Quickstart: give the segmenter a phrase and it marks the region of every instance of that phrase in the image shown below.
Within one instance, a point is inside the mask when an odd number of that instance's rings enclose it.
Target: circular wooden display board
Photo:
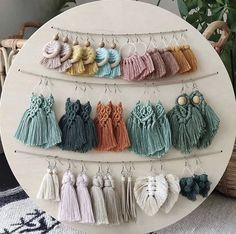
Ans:
[[[57,148],[47,150],[27,147],[19,143],[13,137],[23,113],[27,109],[29,98],[33,89],[40,79],[35,76],[26,75],[18,71],[18,68],[36,73],[60,78],[77,79],[53,71],[49,71],[39,64],[42,54],[42,48],[44,44],[51,40],[55,32],[50,26],[60,27],[69,30],[98,33],[144,33],[182,29],[188,29],[186,36],[199,61],[199,70],[193,74],[170,78],[170,80],[188,79],[219,71],[219,75],[203,79],[197,82],[200,91],[204,94],[207,101],[220,116],[221,122],[219,131],[212,144],[208,149],[195,152],[202,153],[223,150],[221,154],[210,155],[202,158],[203,166],[212,181],[211,190],[215,187],[220,179],[230,159],[236,133],[236,109],[233,91],[228,74],[219,57],[211,46],[196,29],[177,16],[156,6],[134,1],[98,1],[74,8],[56,17],[47,23],[32,36],[17,57],[8,74],[2,95],[1,106],[1,136],[6,155],[12,170],[23,188],[36,203],[53,217],[57,217],[57,203],[35,200],[36,194],[47,167],[47,162],[44,158],[40,158],[33,155],[15,154],[14,150],[20,150],[61,156],[66,158],[105,161],[142,160],[144,159],[128,151],[117,153],[108,152],[104,153],[94,151],[84,154],[62,151]],[[204,200],[199,196],[196,202],[192,202],[180,196],[179,200],[171,212],[167,214],[160,212],[155,217],[147,217],[138,207],[138,218],[136,223],[123,224],[118,226],[96,226],[82,225],[78,223],[67,223],[72,227],[91,233],[131,233],[145,233],[161,229],[179,220],[197,208]],[[64,105],[67,97],[74,97],[75,84],[71,83],[52,81],[52,90],[55,100],[55,110],[58,120],[64,112]],[[126,117],[139,99],[146,99],[143,94],[144,87],[121,86],[122,93],[115,99],[123,101]],[[167,85],[159,87],[158,99],[160,99],[167,110],[174,106],[175,98],[180,94],[181,84],[174,85]],[[104,87],[94,85],[92,90],[86,91],[95,112],[95,106],[99,99],[106,100],[104,93]],[[165,170],[177,175],[181,176],[184,165],[184,161],[173,161],[164,164]],[[150,168],[149,163],[135,164],[135,176],[148,175]],[[112,165],[113,174],[119,184],[120,178],[121,165],[117,164]],[[77,78],[89,82],[114,82],[114,80],[93,78]],[[87,167],[91,176],[97,171],[97,164],[89,163]],[[168,158],[182,156],[179,152],[172,150],[164,157]],[[59,168],[61,177],[68,165]],[[76,174],[81,169],[78,163],[77,168],[73,169]],[[94,37],[98,44],[102,37]],[[190,159],[190,163],[194,166],[195,161]],[[117,83],[126,81],[120,80],[115,80]],[[112,92],[112,100],[115,98]],[[126,38],[121,38],[126,42]],[[155,167],[159,167],[158,162]]]

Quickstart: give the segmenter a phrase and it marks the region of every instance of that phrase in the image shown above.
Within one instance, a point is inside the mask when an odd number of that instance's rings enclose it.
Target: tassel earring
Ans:
[[[127,171],[125,171],[125,165],[123,162],[121,173],[121,206],[123,219],[125,223],[129,222],[129,216],[127,208],[127,180],[126,175],[127,177]]]
[[[52,177],[54,185],[55,197],[55,201],[60,201],[60,189],[59,180],[57,172],[57,164],[55,161],[55,164],[52,170]]]
[[[109,63],[109,51],[105,48],[105,44],[103,40],[102,41],[99,46],[100,47],[96,49],[96,61],[99,69],[98,70],[96,74],[97,77],[108,77],[111,72],[111,67]]]
[[[111,70],[109,75],[108,76],[108,77],[113,78],[119,77],[121,74],[120,64],[121,60],[121,56],[119,52],[116,48],[116,45],[113,38],[113,42],[110,49],[108,51],[109,53],[109,57],[108,61],[110,65]]]
[[[131,164],[129,170],[127,173],[127,194],[126,192],[127,209],[128,217],[129,221],[136,221],[137,218],[136,207],[134,193],[133,178],[132,167],[134,170],[134,167],[131,162]]]
[[[153,167],[151,164],[151,175],[147,177],[141,177],[137,178],[134,187],[134,193],[136,201],[140,208],[149,216],[154,216],[159,210],[166,200],[167,199],[168,191],[168,184],[165,178],[162,174],[157,175],[153,169]]]
[[[81,172],[78,176],[76,186],[77,184],[77,196],[80,208],[81,215],[81,219],[80,223],[93,224],[95,223],[95,221],[92,208],[91,199],[90,195],[88,191],[88,185],[89,179],[86,173],[84,164],[82,164],[82,168]]]
[[[69,58],[71,57],[72,53],[72,49],[69,43],[68,42],[68,37],[66,36],[63,40],[62,46],[60,54],[61,62],[61,66],[59,66],[56,70],[59,72],[66,72],[70,67],[71,69],[72,64],[70,59]]]
[[[99,151],[109,151],[114,149],[117,145],[113,130],[111,115],[112,107],[111,108],[112,105],[110,101],[107,105],[105,105],[100,102],[97,104],[97,108],[96,117],[94,121],[96,129],[97,135],[97,145],[96,149]]]
[[[48,139],[46,129],[47,131],[47,124],[45,110],[44,112],[43,106],[44,98],[42,94],[37,94],[33,91],[32,95],[30,99],[30,103],[29,107],[24,113],[22,117],[18,127],[15,134],[15,138],[21,142],[26,145],[33,146],[43,146],[48,143]],[[42,79],[39,84],[36,88],[41,87]]]
[[[46,87],[47,87],[50,94],[48,97],[44,97],[43,104],[43,109],[45,113],[46,117],[47,135],[48,140],[46,144],[44,146],[45,148],[49,148],[56,145],[61,142],[61,131],[58,124],[55,113],[53,109],[54,103],[54,99],[50,90],[48,86],[48,81],[46,81]]]
[[[216,113],[214,111],[207,103],[204,98],[203,94],[201,93],[197,90],[194,90],[190,95],[190,99],[194,109],[197,109],[201,114],[204,120],[205,124],[205,130],[204,132],[199,139],[197,143],[197,148],[202,149],[202,148],[206,148],[211,144],[213,139],[215,136],[219,128],[220,120]],[[196,83],[192,85],[196,86]]]
[[[192,104],[190,103],[189,98],[186,94],[181,94],[176,100],[176,105],[169,111],[167,115],[170,123],[172,135],[172,143],[174,147],[184,153],[190,153],[192,150],[194,148],[205,131],[205,122],[201,114],[197,108],[193,108]]]
[[[81,217],[80,210],[74,186],[75,184],[75,177],[73,173],[71,172],[70,168],[70,164],[69,162],[69,166],[66,172],[64,173],[62,181],[61,196],[61,200],[59,204],[58,216],[58,220],[61,221],[71,221],[69,222],[77,221],[81,221]]]
[[[96,61],[95,62],[96,56],[96,52],[94,48],[92,47],[90,42],[87,37],[87,40],[84,47],[83,48],[83,55],[82,60],[84,65],[85,71],[84,70],[83,75],[92,76],[96,74],[98,70],[98,67]]]
[[[191,72],[193,72],[197,70],[198,62],[197,64],[197,59],[195,55],[192,50],[188,44],[186,39],[183,33],[181,34],[181,38],[184,44],[180,47],[184,55],[191,67],[190,73]]]
[[[50,163],[48,160],[48,167],[47,172],[44,176],[40,186],[39,190],[37,194],[37,199],[48,200],[55,200],[55,191],[54,182],[52,174],[52,168]]]
[[[100,164],[99,167],[97,174],[93,178],[93,184],[91,188],[91,198],[94,215],[96,223],[97,224],[99,225],[104,224],[109,224],[108,218],[105,201],[104,199],[103,190],[102,191],[104,184],[103,186],[102,169]]]
[[[89,151],[90,150],[91,150],[97,146],[97,138],[96,129],[93,121],[90,116],[91,114],[92,108],[90,103],[89,101],[85,104],[81,104],[81,109],[80,114],[84,124],[85,140],[85,144],[83,144],[80,150],[80,152],[84,153]]]
[[[198,184],[194,178],[194,176],[192,171],[190,168],[188,161],[186,160],[183,174],[182,178],[180,180],[180,187],[181,189],[180,194],[192,201],[194,201],[197,199],[196,197],[199,193],[200,190]]]
[[[208,179],[208,176],[201,166],[201,162],[199,158],[197,158],[196,161],[196,166],[194,172],[194,179],[197,184],[198,184],[199,188],[199,194],[203,196],[201,197],[207,197],[210,190],[210,187],[211,183]]]
[[[53,40],[49,42],[44,46],[43,51],[43,59],[39,62],[47,68],[51,69],[55,69],[61,66],[60,51],[61,53],[62,46],[59,40],[59,37],[57,33],[53,38]]]
[[[80,115],[79,114],[81,107],[80,101],[78,99],[76,102],[72,102],[68,97],[65,106],[66,113],[62,116],[59,122],[59,124],[62,134],[62,141],[59,145],[60,148],[64,150],[76,151],[81,149],[86,142],[85,135],[84,123]]]
[[[123,109],[121,101],[118,105],[115,105],[111,104],[112,110],[112,121],[114,134],[116,141],[117,144],[115,148],[114,148],[111,150],[117,151],[121,151],[128,148],[130,146],[130,142],[128,134],[126,127],[126,125],[123,118]]]
[[[77,37],[73,43],[72,53],[70,59],[70,63],[73,65],[67,70],[67,74],[74,76],[80,75],[81,74],[85,72],[85,69],[84,64],[82,60],[83,54],[83,49],[79,44],[77,39]]]
[[[114,180],[110,173],[110,168],[108,167],[106,175],[104,177],[104,186],[103,190],[104,198],[106,206],[107,213],[108,217],[109,224],[119,224],[124,220],[121,220],[122,215],[121,210],[119,199],[119,198],[115,190],[115,185]]]

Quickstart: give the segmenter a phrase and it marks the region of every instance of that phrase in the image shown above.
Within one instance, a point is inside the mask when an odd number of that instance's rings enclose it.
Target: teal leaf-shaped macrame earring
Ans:
[[[199,149],[208,147],[211,143],[218,130],[220,122],[220,120],[216,113],[214,111],[207,103],[204,98],[203,94],[201,93],[197,90],[194,90],[190,95],[190,99],[192,104],[201,114],[205,122],[205,130],[203,134],[201,136],[197,144],[197,148],[199,148]]]
[[[197,108],[193,108],[193,106],[190,102],[189,98],[187,94],[184,93],[177,97],[175,105],[168,113],[168,118],[170,123],[172,135],[172,143],[174,147],[184,153],[190,153],[197,144],[200,138],[203,134],[205,130],[205,122],[200,112]]]

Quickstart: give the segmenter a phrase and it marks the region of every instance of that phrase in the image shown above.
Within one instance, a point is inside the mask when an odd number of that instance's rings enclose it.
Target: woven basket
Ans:
[[[227,168],[216,189],[220,192],[227,196],[234,198],[236,198],[236,141],[235,143],[233,153]]]

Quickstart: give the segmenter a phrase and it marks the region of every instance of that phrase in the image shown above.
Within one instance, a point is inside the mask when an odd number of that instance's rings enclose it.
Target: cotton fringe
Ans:
[[[91,198],[94,215],[96,224],[100,225],[103,224],[109,224],[108,218],[105,201],[104,202],[103,187],[103,180],[101,176],[99,175],[97,175],[93,177],[93,185],[91,188]]]
[[[191,68],[190,72],[192,72],[196,71],[198,66],[197,59],[195,55],[189,45],[183,45],[185,46],[181,46],[180,48],[189,64],[190,64]]]
[[[127,206],[128,220],[131,221],[136,221],[137,218],[136,207],[134,193],[133,183],[133,179],[131,175],[128,175],[127,190],[126,196]]]
[[[71,221],[69,222],[77,221],[81,221],[81,217],[80,210],[77,198],[76,192],[74,187],[75,183],[75,177],[70,170],[68,170],[63,174],[61,193],[61,200],[59,204],[58,216],[58,220],[61,221]]]
[[[81,214],[81,219],[80,223],[93,224],[95,223],[92,207],[90,195],[87,187],[88,185],[88,178],[86,174],[82,174],[78,175],[76,184],[77,186],[77,196]]]

